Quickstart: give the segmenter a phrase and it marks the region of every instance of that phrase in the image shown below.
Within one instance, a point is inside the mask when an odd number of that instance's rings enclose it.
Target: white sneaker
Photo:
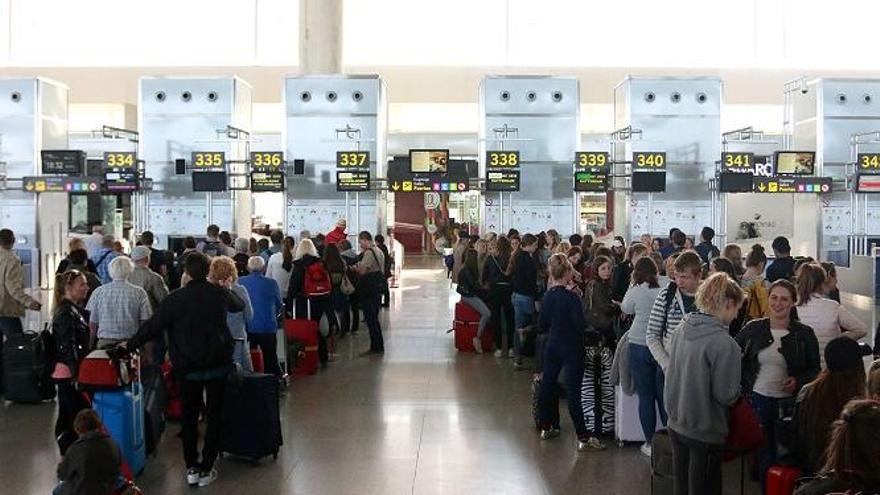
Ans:
[[[503,352],[501,349],[497,349],[494,353],[494,356],[497,358],[502,358],[503,356]]]
[[[481,339],[474,337],[472,340],[475,352],[478,354],[482,354],[483,352]]]
[[[542,430],[540,436],[542,440],[548,440],[560,436],[560,429],[556,428],[552,428],[548,430]]]
[[[199,473],[198,487],[205,487],[209,485],[213,482],[218,478],[218,474],[216,469],[212,469],[209,473]]]
[[[514,358],[516,357],[514,349],[509,349],[508,352],[508,357],[510,358]]]
[[[652,457],[652,447],[650,443],[645,442],[641,447],[640,450],[642,454],[648,457]]]
[[[194,468],[189,468],[186,473],[186,478],[188,485],[193,486],[197,485],[199,482],[199,474],[198,469]]]

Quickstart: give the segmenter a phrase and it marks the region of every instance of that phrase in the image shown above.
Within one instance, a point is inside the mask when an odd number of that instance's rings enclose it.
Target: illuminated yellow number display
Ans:
[[[336,154],[336,165],[340,168],[365,168],[369,167],[370,160],[368,151],[338,151]]]
[[[666,152],[635,152],[633,158],[633,163],[636,169],[663,169],[666,165]]]
[[[724,152],[722,155],[722,164],[724,169],[752,169],[754,162],[754,153]]]
[[[607,153],[599,152],[577,152],[575,156],[575,162],[578,167],[585,168],[603,168],[607,166],[609,162],[608,155]]]
[[[225,152],[194,152],[192,159],[193,167],[203,169],[208,168],[217,169],[225,167]]]
[[[880,153],[865,153],[858,155],[858,169],[864,170],[880,172]]]
[[[131,169],[135,168],[137,160],[134,152],[104,152],[104,167],[110,169]]]
[[[520,164],[520,155],[518,151],[488,151],[486,163],[488,168],[507,168],[518,167]]]
[[[251,166],[256,169],[276,169],[281,168],[284,163],[283,154],[282,152],[251,152]]]

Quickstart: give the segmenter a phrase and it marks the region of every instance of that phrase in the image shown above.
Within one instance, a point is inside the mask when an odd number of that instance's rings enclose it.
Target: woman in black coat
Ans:
[[[88,406],[81,393],[76,390],[74,380],[77,375],[79,362],[88,351],[90,333],[87,321],[87,313],[82,307],[90,288],[85,275],[77,270],[70,270],[56,276],[54,299],[56,303],[53,310],[52,331],[54,338],[56,363],[52,376],[57,386],[58,408],[58,416],[55,426],[55,433],[62,456],[77,437],[73,429],[73,422],[77,413]]]

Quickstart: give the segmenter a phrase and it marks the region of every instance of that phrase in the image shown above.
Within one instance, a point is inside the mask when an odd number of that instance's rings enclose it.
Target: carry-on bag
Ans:
[[[590,346],[585,348],[585,363],[583,379],[581,387],[581,401],[587,430],[594,435],[614,434],[615,429],[614,423],[615,391],[611,381],[611,370],[613,358],[613,352],[608,347],[600,346]]]
[[[620,447],[626,442],[645,442],[645,437],[641,425],[638,408],[639,408],[639,400],[637,395],[629,395],[624,393],[622,386],[615,386],[615,394],[614,423],[615,437]],[[656,430],[662,429],[663,425],[659,411],[656,411]]]
[[[81,361],[77,378],[78,389],[86,391],[117,390],[133,382],[132,371],[129,365],[130,361],[125,350],[116,348],[93,350]]]
[[[795,467],[775,465],[769,468],[767,473],[765,491],[765,495],[792,495],[796,484],[801,475],[801,471]]]
[[[318,352],[319,330],[319,322],[311,320],[310,316],[311,306],[311,301],[307,301],[307,317],[304,319],[299,318],[289,319],[284,322],[285,335],[288,342],[295,341],[301,343],[303,347],[304,357],[298,361],[293,369],[294,376],[301,376],[314,374],[318,372],[319,359]]]
[[[278,378],[273,375],[259,374],[241,376],[241,383],[227,382],[222,411],[222,440],[221,451],[237,456],[250,458],[256,460],[269,455],[277,458],[278,451],[283,442],[280,419],[279,400],[280,394]]]
[[[455,312],[455,317],[453,323],[453,328],[455,348],[459,351],[464,352],[474,352],[473,340],[477,335],[481,316],[478,312],[465,302],[460,301],[456,303]],[[484,331],[481,340],[481,347],[484,352],[488,352],[492,350],[494,344],[493,335],[491,330],[488,326]]]
[[[45,338],[44,332],[52,335],[45,329],[42,333],[25,333],[8,335],[3,349],[3,359],[4,399],[7,403],[13,402],[20,403],[38,403],[50,400],[55,397],[55,387],[51,377],[52,369],[47,360]]]
[[[136,379],[123,389],[110,391],[105,390],[94,393],[93,408],[101,418],[107,431],[120,447],[124,458],[135,475],[143,471],[146,461],[146,448],[144,396],[142,384]],[[136,369],[138,360],[135,355],[132,359],[133,365]]]
[[[652,443],[651,470],[651,495],[673,495],[674,472],[674,468],[671,441],[668,431],[663,431],[659,431],[653,436]]]
[[[141,372],[142,384],[143,382],[145,437],[146,456],[154,455],[166,427],[165,412],[167,404],[167,395],[161,367],[156,364],[142,368]]]

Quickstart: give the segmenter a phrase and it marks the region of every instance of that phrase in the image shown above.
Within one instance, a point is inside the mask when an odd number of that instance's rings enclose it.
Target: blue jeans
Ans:
[[[748,397],[752,407],[760,422],[765,436],[765,445],[758,450],[757,459],[758,473],[763,492],[765,485],[767,471],[776,463],[778,456],[778,448],[776,434],[776,422],[779,417],[779,405],[780,399],[764,396],[755,392],[751,392]]]
[[[511,299],[514,310],[514,318],[516,331],[514,335],[514,346],[516,357],[522,357],[524,343],[518,330],[522,329],[528,326],[534,318],[535,306],[535,301],[534,297],[513,292]]]
[[[663,403],[663,393],[664,379],[662,371],[647,346],[630,342],[629,347],[629,362],[630,372],[634,379],[639,402],[639,418],[646,441],[650,443],[656,430],[656,416],[658,409],[664,426],[668,418]]]

